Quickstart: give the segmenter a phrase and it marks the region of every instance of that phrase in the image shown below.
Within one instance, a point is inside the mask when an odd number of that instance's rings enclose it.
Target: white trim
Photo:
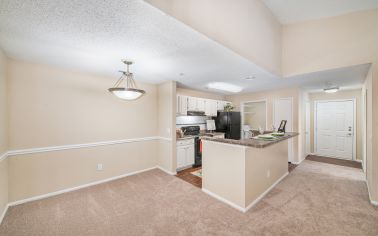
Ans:
[[[178,172],[173,172],[169,171],[164,168],[160,166],[157,166],[157,168],[166,173],[170,175],[176,175],[177,173]]]
[[[172,138],[169,138],[160,136],[158,137],[157,138],[157,139],[162,140],[168,141],[172,141]]]
[[[4,160],[8,157],[8,152],[4,152],[4,153],[0,155],[0,162]]]
[[[292,162],[290,163],[294,164],[298,165],[302,163],[306,158],[304,158],[298,162]]]
[[[169,138],[157,136],[150,136],[152,137],[135,138],[129,139],[115,140],[98,142],[79,144],[67,145],[53,146],[38,148],[23,149],[17,150],[13,150],[6,152],[1,155],[0,156],[0,162],[11,156],[22,155],[37,153],[48,152],[67,150],[74,149],[93,147],[111,145],[139,142],[158,140],[172,141],[172,138]]]
[[[371,204],[377,206],[378,206],[378,201],[373,201],[371,197],[369,186],[367,179],[366,181],[365,181],[367,186],[369,198]]]
[[[314,151],[317,152],[317,106],[318,102],[333,102],[352,101],[353,103],[353,123],[354,127],[353,134],[353,146],[352,161],[356,161],[357,157],[357,152],[356,148],[357,138],[357,111],[356,98],[350,98],[348,99],[341,99],[315,100],[314,103]],[[341,159],[346,160],[351,160],[349,159],[339,157],[327,156],[328,157]],[[324,155],[323,155],[321,156],[326,156]]]
[[[137,174],[152,170],[158,168],[156,167],[157,166],[153,167],[125,174],[109,178],[102,180],[97,181],[86,184],[81,185],[74,187],[61,190],[45,194],[32,197],[8,203],[8,206],[13,206],[29,202],[43,199],[61,194],[85,188],[104,183],[119,179]]]
[[[260,195],[251,203],[245,208],[242,207],[220,196],[204,188],[202,188],[202,191],[207,194],[213,197],[218,200],[223,202],[240,211],[244,213],[246,212],[255,205],[267,194],[281,181],[290,173],[287,172],[282,176],[265,191]]]
[[[101,146],[110,145],[129,143],[146,141],[157,140],[161,137],[154,136],[149,137],[137,138],[118,140],[106,141],[89,143],[79,144],[68,145],[54,146],[38,148],[34,148],[17,150],[12,150],[8,152],[8,156],[20,155],[38,153],[45,152],[58,151],[72,149],[84,148]]]
[[[222,197],[204,188],[202,188],[202,191],[212,197],[228,205],[229,205],[234,208],[244,213],[246,212],[245,208],[242,207]]]
[[[4,211],[3,212],[0,217],[0,226],[8,210],[9,206],[9,205],[8,203],[5,207]]]
[[[263,197],[267,194],[281,181],[290,173],[288,172],[287,172],[282,176],[272,185],[257,198],[245,208],[245,212],[247,211],[260,201]]]
[[[275,124],[275,115],[276,101],[281,100],[290,100],[291,102],[291,120],[290,125],[291,123],[291,130],[288,132],[294,132],[294,97],[281,97],[273,100],[273,108],[272,121],[274,126]],[[291,150],[291,152],[288,150],[288,162],[293,162],[291,161],[294,157],[294,149],[299,147],[294,147],[294,143],[290,138],[288,141],[288,149],[290,148]],[[279,128],[277,127],[276,127],[277,129]],[[280,125],[279,123],[278,126]]]

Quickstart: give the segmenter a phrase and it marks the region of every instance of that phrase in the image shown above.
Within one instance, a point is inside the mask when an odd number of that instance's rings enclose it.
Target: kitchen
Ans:
[[[267,133],[266,117],[266,103],[258,102],[260,109],[254,109],[254,113],[263,113],[258,117],[264,117],[261,122],[265,124],[254,123],[255,116],[251,116],[251,112],[246,112],[242,108],[243,112],[233,111],[234,107],[230,101],[220,100],[206,98],[206,94],[193,94],[202,97],[184,96],[178,88],[177,97],[176,135],[177,139],[177,177],[178,177],[200,188],[203,188],[202,171],[202,162],[204,143],[210,140],[225,140],[237,142],[244,139],[259,142],[266,143],[272,140],[255,140],[251,138]],[[284,157],[280,156],[285,175],[288,171],[287,164],[288,166],[287,151],[282,151]],[[286,136],[285,140],[297,135],[293,133],[293,136]],[[254,107],[250,101],[247,106]],[[288,148],[288,144],[286,144],[286,149]],[[213,167],[217,165],[212,164]]]
[[[232,134],[225,128],[216,130],[216,125],[217,117],[225,117],[226,113],[223,111],[232,107],[231,103],[221,99],[223,97],[212,97],[210,96],[213,94],[194,94],[202,97],[196,97],[179,94],[177,94],[176,121],[176,134],[177,140],[176,144],[177,148],[177,166],[178,176],[190,182],[200,188],[201,186],[202,146],[202,138],[206,136],[208,137],[223,138],[228,137]],[[240,113],[234,113],[239,115],[238,122],[232,130],[237,135],[233,138],[240,138]],[[206,98],[209,96],[215,99]]]

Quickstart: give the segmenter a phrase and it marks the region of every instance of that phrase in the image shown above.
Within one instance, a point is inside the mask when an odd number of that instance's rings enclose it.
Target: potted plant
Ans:
[[[224,111],[229,112],[233,111],[234,107],[235,108],[231,103],[227,103],[224,107]]]

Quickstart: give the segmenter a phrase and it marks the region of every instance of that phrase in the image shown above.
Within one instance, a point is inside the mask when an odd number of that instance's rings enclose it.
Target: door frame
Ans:
[[[273,126],[275,123],[275,104],[277,100],[290,100],[291,104],[291,122],[290,122],[292,130],[289,132],[294,132],[294,98],[292,97],[281,97],[277,98],[274,98],[273,101],[272,108],[273,106],[272,113],[272,120]],[[288,151],[288,162],[295,163],[294,156],[294,151],[295,149],[293,139],[288,139],[288,148],[292,149],[291,150],[291,154],[289,150]],[[278,128],[277,126],[276,128]]]
[[[311,129],[311,101],[305,101],[305,125],[304,131],[305,129],[305,152],[306,156],[310,155],[312,153],[311,146],[311,138],[312,134]],[[309,122],[309,130],[307,130],[307,122]],[[307,150],[307,141],[309,142],[309,146]],[[307,107],[309,110],[309,114],[307,114]],[[308,138],[309,140],[306,139]],[[308,131],[308,135],[307,133]]]
[[[242,101],[240,104],[241,120],[241,132],[243,131],[244,121],[244,104],[247,103],[266,102],[265,103],[266,115],[265,130],[269,129],[268,128],[268,102],[266,98],[264,99],[255,100],[249,101]]]
[[[314,103],[314,118],[313,116],[314,122],[314,154],[317,155],[317,108],[317,104],[321,102],[339,102],[352,101],[353,103],[353,127],[354,125],[353,131],[354,135],[353,136],[353,144],[352,161],[356,161],[356,152],[357,152],[356,148],[357,132],[356,134],[357,124],[356,119],[357,117],[356,112],[357,114],[356,107],[356,98],[352,98],[348,99],[333,99],[319,100],[315,100]],[[342,158],[331,156],[325,156],[337,159],[342,159]]]

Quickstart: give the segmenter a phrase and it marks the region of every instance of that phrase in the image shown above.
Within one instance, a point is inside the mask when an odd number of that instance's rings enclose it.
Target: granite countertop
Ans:
[[[252,139],[242,139],[238,140],[228,139],[217,138],[207,137],[202,137],[203,140],[206,140],[216,142],[238,145],[250,147],[259,148],[264,148],[271,145],[282,141],[299,135],[299,133],[293,132],[286,132],[284,136],[280,137],[278,137],[274,140],[264,140],[256,139],[250,138]]]
[[[201,137],[202,140],[205,137],[209,137],[205,135],[224,135],[224,133],[218,132],[202,132],[201,130],[200,134],[196,135],[184,135],[183,137],[177,138],[176,139],[176,140],[180,140],[191,139],[197,137]],[[210,138],[212,138],[211,136]]]

